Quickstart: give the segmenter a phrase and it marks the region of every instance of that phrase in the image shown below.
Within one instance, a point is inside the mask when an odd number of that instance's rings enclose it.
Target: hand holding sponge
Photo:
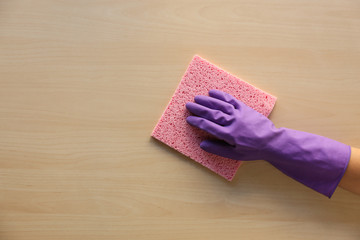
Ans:
[[[187,109],[195,115],[187,117],[187,122],[191,125],[203,130],[217,138],[217,140],[205,140],[200,143],[200,147],[206,151],[227,158],[238,160],[255,160],[262,159],[267,161],[285,174],[330,198],[338,185],[345,172],[350,158],[351,148],[347,145],[325,137],[313,134],[285,128],[276,128],[268,118],[249,107],[229,94],[218,90],[209,90],[209,96],[195,96],[195,103],[191,102],[186,104]]]

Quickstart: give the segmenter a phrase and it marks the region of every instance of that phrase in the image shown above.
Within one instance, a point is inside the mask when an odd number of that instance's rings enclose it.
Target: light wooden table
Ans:
[[[360,147],[360,1],[265,1],[192,1],[123,1],[119,0],[95,1],[1,0],[0,5],[0,239],[12,240],[27,239],[219,239],[360,239],[360,197],[341,189],[337,190],[330,200],[287,177],[263,161],[245,163],[239,171],[234,181],[229,183],[206,169],[150,138],[151,132],[194,54],[198,54],[228,71],[277,96],[279,101],[270,117],[276,125],[320,134],[356,146]]]

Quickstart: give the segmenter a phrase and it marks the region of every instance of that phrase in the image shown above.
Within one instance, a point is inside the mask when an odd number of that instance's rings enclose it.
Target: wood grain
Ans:
[[[228,71],[277,96],[279,101],[270,117],[276,125],[320,134],[354,146],[360,147],[360,67],[360,5],[358,1],[291,1],[287,0],[178,1],[88,1],[2,0],[0,7],[0,239],[214,239],[360,239],[360,197],[338,188],[331,201],[287,177],[263,161],[245,163],[239,171],[234,181],[229,183],[206,169],[150,138],[150,134],[193,55],[198,54]]]

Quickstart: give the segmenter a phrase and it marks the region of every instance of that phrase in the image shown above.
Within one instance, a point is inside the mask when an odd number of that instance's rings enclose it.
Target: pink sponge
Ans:
[[[241,164],[241,162],[214,155],[206,152],[199,147],[201,141],[209,137],[208,134],[187,124],[186,119],[190,114],[185,107],[186,102],[193,102],[196,95],[208,95],[209,89],[218,89],[227,92],[267,117],[273,109],[276,99],[277,98],[255,87],[208,62],[199,56],[195,55],[182,78],[182,79],[164,112],[152,133],[152,137],[157,139],[220,175],[230,181],[232,180],[237,170]]]

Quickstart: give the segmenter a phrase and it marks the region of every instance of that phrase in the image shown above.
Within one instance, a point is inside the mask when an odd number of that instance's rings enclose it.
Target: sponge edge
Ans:
[[[164,112],[154,129],[151,136],[173,148],[188,157],[208,168],[231,182],[242,162],[225,158],[206,152],[200,148],[200,142],[207,138],[213,138],[212,136],[202,131],[187,124],[186,119],[190,114],[185,107],[186,102],[193,102],[196,95],[208,95],[208,91],[212,89],[217,89],[229,93],[263,115],[267,116],[271,113],[276,101],[276,97],[269,94],[242,80],[214,65],[197,55],[195,55],[190,63],[188,67]]]

